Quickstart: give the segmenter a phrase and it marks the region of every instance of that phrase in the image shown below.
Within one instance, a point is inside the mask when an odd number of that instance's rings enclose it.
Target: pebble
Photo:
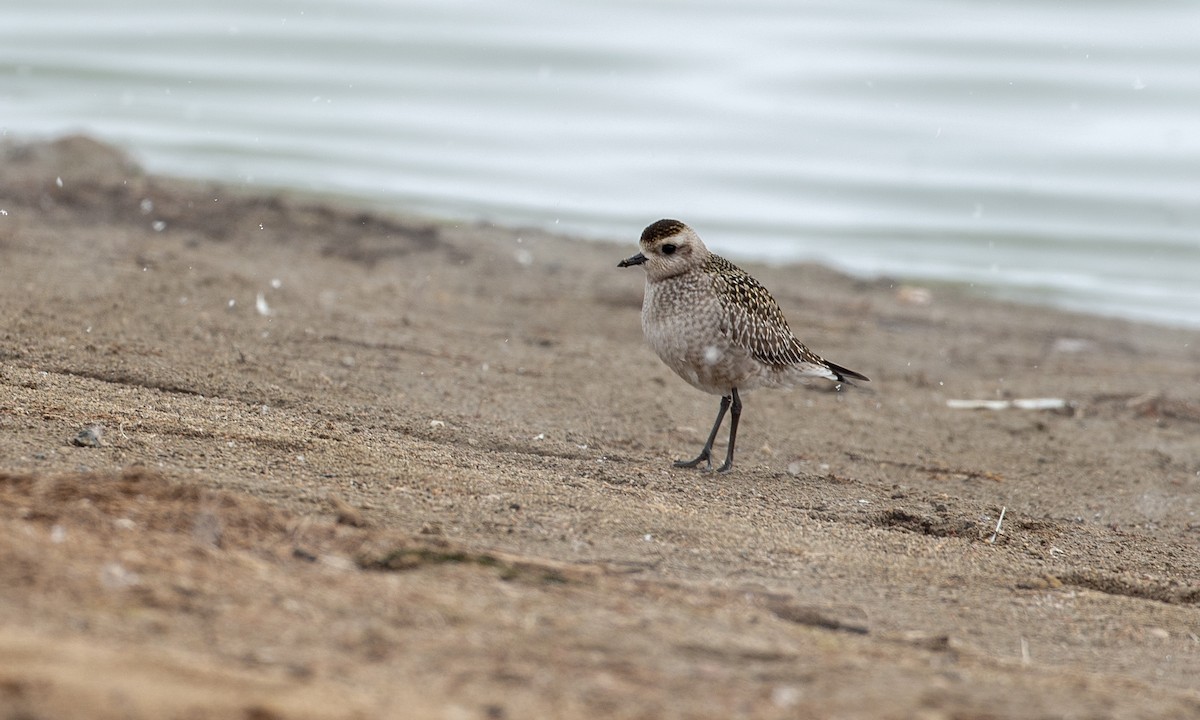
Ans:
[[[73,445],[81,447],[100,447],[102,444],[102,438],[104,430],[103,426],[99,425],[91,425],[80,430],[78,434],[71,441]]]

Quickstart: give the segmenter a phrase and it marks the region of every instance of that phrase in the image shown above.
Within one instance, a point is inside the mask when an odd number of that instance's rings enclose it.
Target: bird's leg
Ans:
[[[730,409],[731,415],[731,422],[726,461],[718,468],[717,472],[724,473],[732,469],[737,430],[742,407],[742,403],[735,387],[731,392],[732,402]]]
[[[719,411],[709,436],[700,454],[695,458],[689,461],[679,460],[674,463],[675,467],[693,468],[706,461],[709,471],[712,467],[711,458],[712,447],[721,424],[733,398],[736,398],[736,390],[732,396],[722,396],[719,407]],[[738,406],[740,412],[740,402]]]

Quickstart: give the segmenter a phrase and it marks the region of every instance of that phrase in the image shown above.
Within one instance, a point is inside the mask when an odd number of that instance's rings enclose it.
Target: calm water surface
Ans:
[[[665,215],[689,221],[715,248],[737,257],[817,260],[860,274],[963,281],[999,296],[1200,328],[1200,3],[1189,1],[1099,2],[784,1],[355,0],[334,3],[258,0],[164,3],[145,0],[44,0],[0,5],[0,132],[22,139],[79,130],[119,143],[154,171],[344,194],[391,208],[554,228],[633,242],[644,225]]]

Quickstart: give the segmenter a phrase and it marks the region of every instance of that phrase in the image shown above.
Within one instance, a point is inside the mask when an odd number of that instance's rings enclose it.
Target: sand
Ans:
[[[853,279],[817,266],[745,266],[772,290],[800,337],[823,356],[872,377],[871,384],[839,391],[826,384],[745,394],[736,470],[720,475],[670,467],[699,450],[718,403],[676,379],[643,343],[638,319],[644,273],[615,265],[634,250],[639,227],[610,244],[554,236],[543,231],[385,214],[321,198],[149,176],[116,150],[86,138],[0,146],[0,718],[648,718],[917,717],[921,718],[1198,717],[1200,700],[1200,333],[990,301],[958,288]],[[956,409],[947,401],[1061,398],[1061,409]]]

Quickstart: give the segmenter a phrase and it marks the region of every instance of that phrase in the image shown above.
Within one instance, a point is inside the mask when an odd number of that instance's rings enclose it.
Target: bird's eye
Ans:
[[[677,249],[676,245],[670,243],[666,243],[661,248],[662,252],[666,255],[670,255],[674,253]]]

